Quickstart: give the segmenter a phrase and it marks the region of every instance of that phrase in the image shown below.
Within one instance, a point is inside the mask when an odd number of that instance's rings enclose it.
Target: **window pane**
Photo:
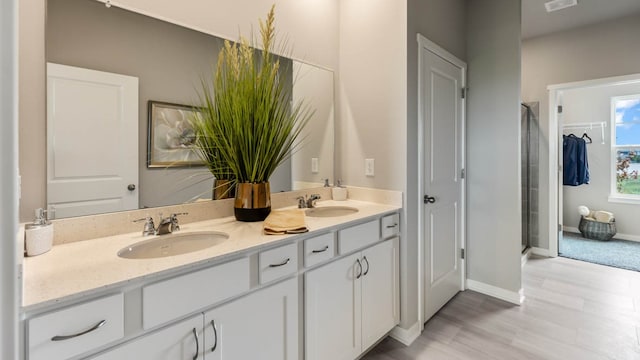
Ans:
[[[616,145],[640,145],[640,98],[633,99],[617,100],[615,103],[616,125]]]
[[[621,194],[629,194],[640,195],[640,181],[639,177],[640,169],[640,152],[633,150],[617,150],[616,159],[617,159],[616,170],[616,184],[617,192]]]

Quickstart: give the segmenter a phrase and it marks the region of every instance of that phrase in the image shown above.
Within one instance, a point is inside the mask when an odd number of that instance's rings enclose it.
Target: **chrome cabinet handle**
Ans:
[[[192,328],[194,329],[192,331],[195,338],[196,344],[196,351],[194,357],[193,355],[193,360],[197,360],[198,359],[199,351],[199,339],[198,337],[196,328]]]
[[[214,344],[211,349],[211,352],[213,352],[216,350],[218,341],[217,336],[218,336],[216,327],[215,322],[214,320],[211,320],[211,324],[214,332],[214,340],[215,340]]]
[[[329,248],[329,246],[327,245],[322,249],[316,250],[312,250],[312,253],[321,253],[328,250]]]
[[[366,276],[368,274],[370,267],[368,260],[366,256],[363,257],[363,262],[366,262],[367,267],[363,274],[363,276]]]
[[[286,259],[286,260],[281,263],[277,264],[271,264],[268,266],[272,268],[276,267],[280,267],[285,265],[289,263],[291,259],[289,258]]]
[[[393,228],[399,226],[397,225],[399,224],[395,223],[392,225],[387,225],[386,228]]]
[[[359,259],[356,260],[356,261],[359,268],[359,271],[356,277],[356,279],[360,279],[362,275],[362,265]]]
[[[63,336],[58,335],[51,338],[51,341],[62,341],[81,336],[96,330],[106,324],[106,319],[102,320],[92,327],[84,331],[75,334],[69,335],[61,335]]]

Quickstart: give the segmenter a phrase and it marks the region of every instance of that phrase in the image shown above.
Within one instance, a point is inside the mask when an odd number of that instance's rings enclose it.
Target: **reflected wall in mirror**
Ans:
[[[140,208],[170,205],[211,198],[213,179],[205,167],[179,168],[148,168],[146,163],[148,127],[147,104],[149,100],[181,104],[196,104],[201,78],[211,74],[224,40],[220,38],[115,7],[107,8],[102,3],[91,0],[49,0],[47,6],[46,41],[46,62],[112,73],[138,78],[139,85],[138,100],[137,159],[139,176],[133,192],[137,194]],[[293,99],[303,98],[317,111],[305,130],[304,144],[288,163],[282,165],[271,179],[271,191],[285,191],[322,185],[323,179],[333,177],[334,118],[333,72],[293,60]],[[81,214],[60,212],[56,217],[73,216]],[[94,133],[81,135],[92,137],[101,135]],[[115,211],[111,208],[94,212]]]

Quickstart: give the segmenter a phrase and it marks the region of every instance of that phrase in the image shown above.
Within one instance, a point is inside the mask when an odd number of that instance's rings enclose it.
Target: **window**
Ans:
[[[640,95],[617,97],[612,98],[612,126],[612,145],[613,172],[612,181],[612,198],[623,200],[631,200],[634,202],[640,202]]]

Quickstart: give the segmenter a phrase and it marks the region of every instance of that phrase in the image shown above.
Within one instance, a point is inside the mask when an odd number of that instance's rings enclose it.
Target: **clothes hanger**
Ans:
[[[593,143],[592,139],[586,132],[584,133],[583,134],[581,138],[584,139],[586,138],[588,141],[585,142],[588,143]]]

